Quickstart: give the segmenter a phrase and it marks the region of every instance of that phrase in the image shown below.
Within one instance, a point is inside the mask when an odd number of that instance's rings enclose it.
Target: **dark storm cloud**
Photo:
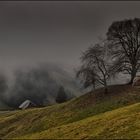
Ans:
[[[25,2],[19,1],[21,2],[2,2],[1,0],[0,5],[0,64],[1,68],[6,68],[8,71],[17,66],[34,64],[39,62],[43,62],[47,61],[56,63],[60,63],[66,67],[66,68],[71,70],[79,64],[79,59],[81,52],[85,50],[90,44],[96,42],[99,36],[104,36],[110,24],[114,21],[123,19],[128,18],[140,17],[140,2],[76,2],[73,1],[69,2],[59,2],[61,1],[53,2],[39,2],[35,1]]]

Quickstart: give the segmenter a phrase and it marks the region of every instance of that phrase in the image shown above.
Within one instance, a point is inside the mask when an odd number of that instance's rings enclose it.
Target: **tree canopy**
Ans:
[[[107,38],[110,43],[110,48],[112,51],[112,58],[114,59],[114,63],[113,68],[116,72],[124,72],[130,75],[131,77],[130,83],[132,83],[134,78],[139,70],[140,70],[140,19],[136,18],[135,19],[131,19],[119,21],[113,22],[111,26],[109,28],[107,34]]]
[[[103,42],[94,45],[86,50],[82,55],[81,60],[82,64],[80,68],[77,72],[77,77],[81,77],[85,88],[90,87],[88,86],[93,86],[95,89],[95,86],[102,85],[105,87],[106,93],[107,91],[107,82],[110,78],[112,74],[110,71],[110,65],[111,63],[109,59],[108,58],[109,55],[107,53],[107,47],[104,47],[107,45]]]

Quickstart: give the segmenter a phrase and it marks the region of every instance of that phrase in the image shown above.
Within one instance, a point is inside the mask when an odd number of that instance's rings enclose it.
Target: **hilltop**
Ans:
[[[31,109],[20,111],[12,111],[0,114],[0,138],[67,138],[111,138],[129,138],[129,136],[139,138],[139,126],[134,124],[139,124],[140,116],[139,112],[140,110],[140,88],[134,87],[127,85],[119,85],[117,86],[109,86],[109,93],[105,95],[102,88],[97,90],[93,92],[90,92],[82,96],[67,102],[43,108],[39,108]]]

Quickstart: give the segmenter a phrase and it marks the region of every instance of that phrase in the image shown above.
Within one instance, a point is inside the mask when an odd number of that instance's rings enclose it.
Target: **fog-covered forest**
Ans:
[[[38,66],[27,69],[19,69],[14,71],[12,76],[13,78],[9,81],[7,76],[1,73],[0,80],[0,85],[1,93],[0,91],[1,101],[2,101],[8,105],[8,106],[17,108],[21,103],[28,99],[32,101],[39,106],[44,106],[56,103],[56,98],[59,91],[59,88],[63,87],[67,98],[65,99],[67,100],[80,95],[80,86],[79,82],[74,79],[71,75],[64,70],[58,66],[51,64],[45,64],[43,65],[38,65]]]

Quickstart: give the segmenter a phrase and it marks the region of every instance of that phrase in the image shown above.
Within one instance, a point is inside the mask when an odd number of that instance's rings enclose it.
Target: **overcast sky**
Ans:
[[[73,2],[75,1],[67,2],[59,2],[61,1],[53,2],[39,2],[35,1],[25,2],[19,1],[21,2],[2,2],[1,0],[0,5],[0,69],[5,69],[3,70],[9,71],[18,66],[34,64],[42,62],[51,62],[63,65],[66,68],[71,71],[79,65],[79,59],[81,52],[85,50],[92,44],[96,43],[99,37],[105,35],[109,26],[113,21],[136,17],[140,18],[140,2],[106,2],[108,1],[102,2]]]

